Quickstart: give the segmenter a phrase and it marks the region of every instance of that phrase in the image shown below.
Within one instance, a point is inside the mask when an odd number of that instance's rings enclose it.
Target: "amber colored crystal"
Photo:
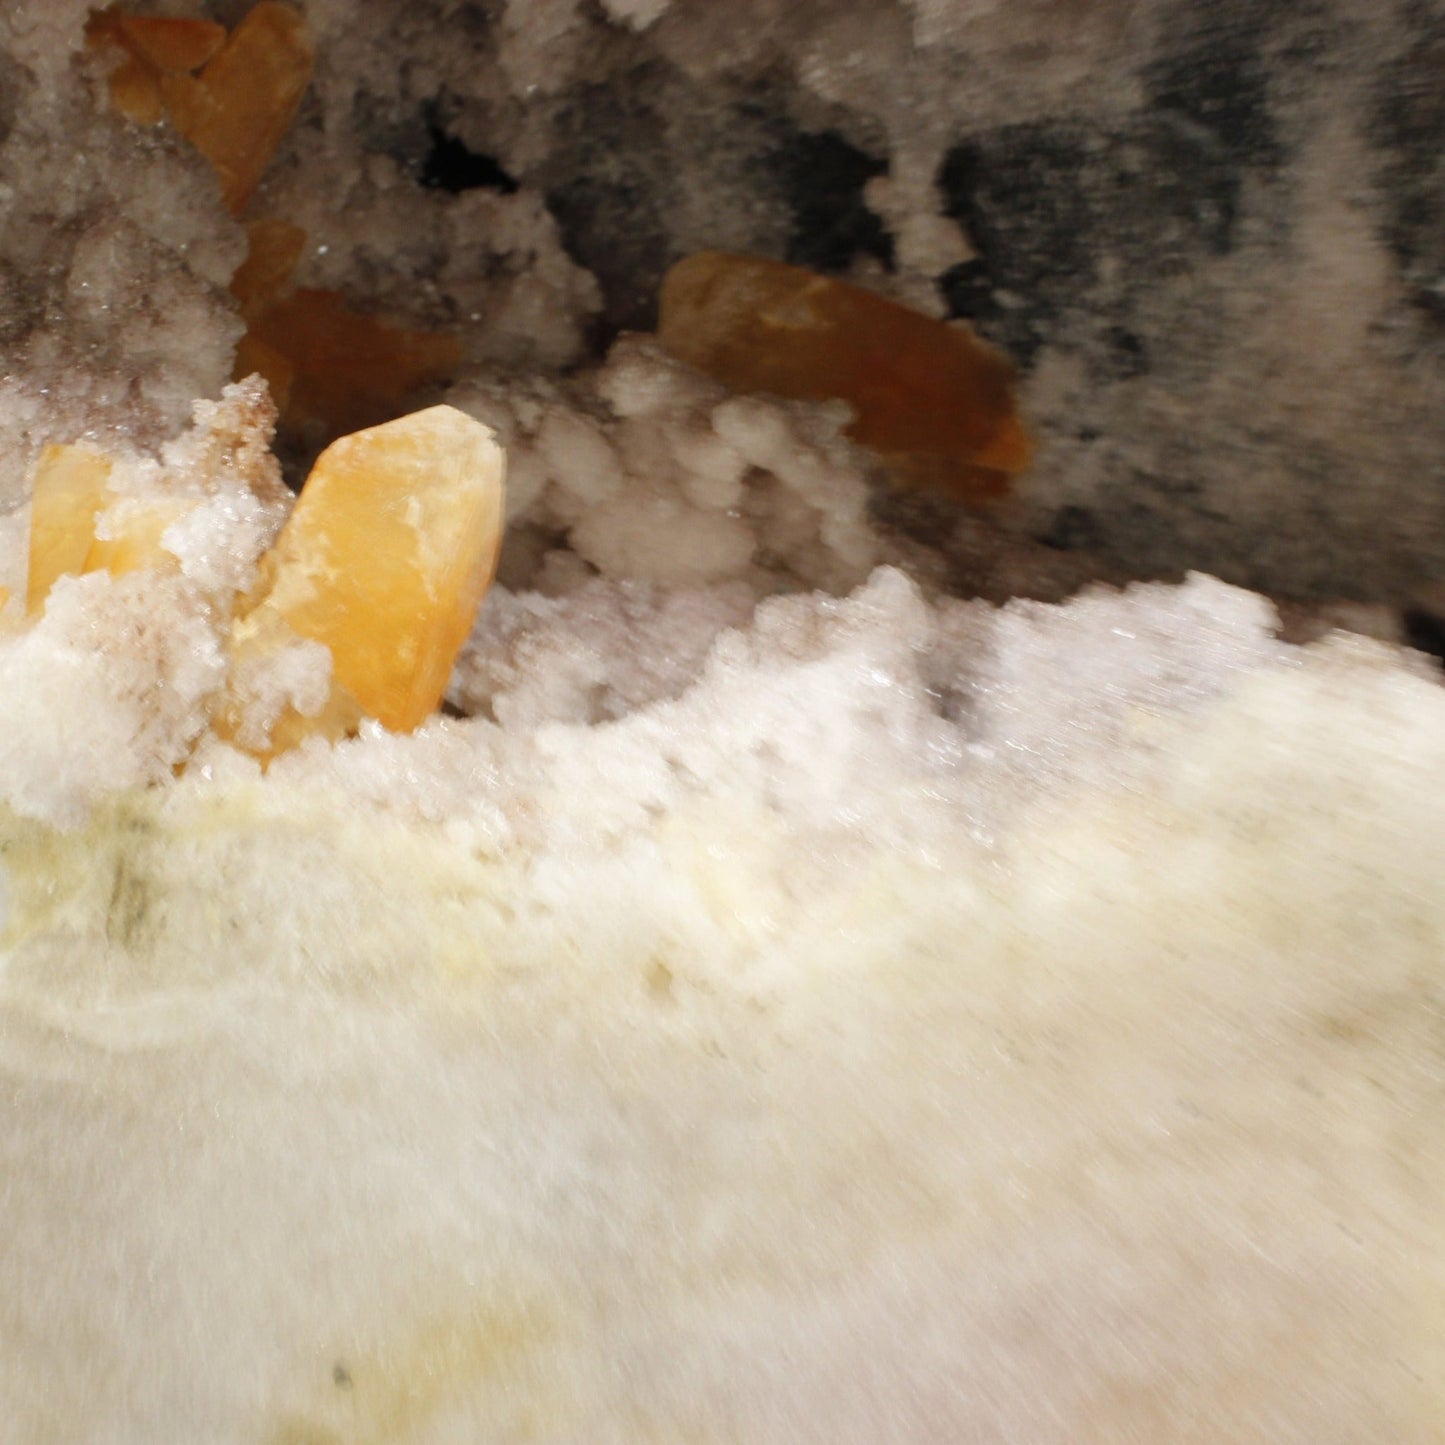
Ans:
[[[296,10],[272,0],[262,0],[242,20],[197,77],[169,72],[161,77],[162,94],[170,119],[211,163],[220,177],[224,201],[233,215],[241,213],[290,126],[312,73],[313,53],[304,20]]]
[[[248,226],[248,254],[229,286],[249,326],[237,350],[234,378],[259,373],[267,382],[288,433],[314,426],[323,437],[337,436],[388,420],[402,411],[409,393],[451,375],[462,357],[460,342],[453,336],[394,327],[350,309],[339,292],[316,289],[285,291],[306,244],[306,231],[287,222],[269,217]]]
[[[106,537],[97,536],[97,517],[118,500],[108,487],[112,469],[111,458],[82,444],[44,447],[33,477],[26,609],[33,615],[39,612],[57,577],[106,570],[115,575],[141,568],[170,568],[178,560],[160,544],[165,530],[196,507],[196,499],[164,496],[130,499],[107,518]]]
[[[112,73],[109,79],[109,91],[112,103],[116,109],[137,125],[157,125],[164,116],[158,77],[152,70],[136,60],[127,60]]]
[[[960,325],[937,321],[862,288],[773,260],[706,251],[675,264],[662,287],[659,338],[669,353],[734,389],[804,400],[843,399],[854,409],[848,436],[880,454],[900,478],[978,502],[1005,491],[1009,476],[1027,467],[1033,448],[1015,408],[1013,364]]]
[[[147,125],[158,123],[164,114],[159,80],[162,72],[187,72],[200,68],[219,50],[226,38],[225,28],[213,22],[193,19],[126,15],[115,6],[91,14],[85,28],[86,41],[92,48],[109,43],[125,50],[129,58],[110,75],[109,87],[113,105],[134,122]]]
[[[222,47],[228,37],[225,28],[217,23],[200,19],[123,15],[116,16],[116,28],[121,42],[138,58],[160,71],[182,72],[195,70],[206,64]]]
[[[84,31],[87,44],[92,48],[104,44],[121,45],[138,61],[156,71],[195,71],[214,56],[227,39],[225,27],[213,21],[188,18],[130,15],[113,5],[89,15]]]
[[[243,316],[249,319],[261,313],[275,301],[287,287],[304,251],[307,234],[303,228],[277,218],[262,218],[247,225],[248,255],[233,275],[229,289],[240,305]]]
[[[49,445],[42,449],[33,477],[28,560],[27,611],[33,615],[41,611],[53,583],[62,575],[83,572],[95,538],[95,517],[107,500],[112,463],[104,454],[83,445]]]
[[[395,416],[408,396],[420,387],[450,376],[462,358],[461,345],[455,336],[397,328],[350,309],[338,292],[302,288],[278,300],[251,319],[247,338],[287,361],[292,369],[283,417],[288,430],[315,424],[324,436],[357,430]],[[254,350],[249,361],[238,352],[238,377],[246,365],[271,379],[263,363],[256,364]]]
[[[289,520],[264,564],[269,583],[251,610],[235,626],[237,653],[294,636],[324,642],[332,652],[335,686],[345,694],[323,712],[323,720],[345,716],[347,699],[394,731],[412,730],[438,707],[456,658],[495,570],[503,523],[504,456],[487,427],[453,408],[440,405],[340,439],[326,449],[316,463]]]

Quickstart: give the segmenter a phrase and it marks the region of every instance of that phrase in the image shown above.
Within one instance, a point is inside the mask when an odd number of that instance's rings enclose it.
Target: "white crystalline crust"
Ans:
[[[236,387],[156,463],[125,462],[121,484],[207,496],[206,523],[167,535],[175,570],[61,580],[39,621],[0,640],[1,1177],[13,1181],[0,1260],[0,1391],[16,1438],[500,1441],[1028,1439],[1432,1440],[1444,1405],[1445,1246],[1440,1238],[1438,837],[1445,804],[1445,689],[1395,649],[1353,638],[1298,649],[1276,640],[1268,603],[1214,581],[1085,592],[1064,606],[935,598],[890,566],[850,592],[758,596],[774,579],[648,580],[551,570],[555,593],[496,591],[468,643],[451,695],[473,717],[301,748],[261,768],[204,730],[232,587],[247,585],[261,536],[286,510],[252,441],[266,429],[254,393]],[[550,489],[605,503],[629,473],[628,420],[545,393],[513,396]],[[284,657],[252,683],[257,714],[324,684],[325,658]],[[682,496],[689,444],[654,479]]]
[[[896,241],[897,273],[863,278],[936,310],[931,276],[968,256],[933,182],[951,135],[939,74],[993,125],[1095,87],[1132,7],[914,0],[905,5],[505,0],[474,44],[479,9],[311,0],[319,64],[308,108],[256,201],[312,234],[297,280],[464,333],[469,363],[447,398],[497,428],[509,450],[511,529],[500,577],[451,679],[452,718],[257,762],[208,730],[232,607],[287,514],[260,392],[224,385],[239,324],[224,288],[243,250],[208,168],[163,128],[140,137],[101,106],[106,58],[77,55],[84,3],[23,0],[0,9],[0,584],[11,596],[0,616],[0,1439],[253,1442],[704,1441],[1437,1441],[1445,1412],[1440,843],[1445,804],[1445,691],[1398,650],[1357,640],[1286,646],[1264,601],[1211,580],[1074,594],[1093,564],[954,519],[925,547],[870,515],[870,479],[838,409],[730,397],[633,339],[579,368],[602,290],[564,248],[543,190],[424,192],[393,154],[425,103],[469,98],[441,121],[521,173],[540,173],[591,67],[596,13],[698,89],[782,64],[798,81],[806,126],[886,139],[892,165],[864,193]],[[87,438],[117,457],[103,538],[155,497],[196,504],[165,531],[166,570],[62,579],[27,622],[25,475],[39,445]],[[330,657],[304,644],[232,678],[241,743],[325,698]],[[683,189],[670,239],[711,245],[765,233],[773,218]],[[1299,270],[1305,288],[1334,264],[1345,317],[1379,247],[1363,233]],[[1029,401],[1067,417],[1078,377],[1046,355]],[[680,108],[666,145],[712,135]],[[1240,505],[1274,495],[1249,468]],[[1063,19],[1068,52],[1035,66]],[[1389,633],[1391,617],[1335,615]]]
[[[630,338],[615,345],[606,363],[567,389],[540,381],[525,387],[492,379],[458,384],[447,400],[493,426],[508,452],[509,521],[519,534],[513,542],[526,569],[525,537],[563,535],[575,556],[607,576],[676,585],[745,580],[761,593],[787,582],[843,592],[863,579],[881,554],[868,514],[869,491],[860,456],[839,436],[848,414],[841,407],[793,406],[733,396],[666,358],[653,343]]]
[[[620,672],[628,627],[725,629],[729,599],[593,586],[559,600],[516,601],[481,651],[497,717],[290,755],[263,778],[215,750],[177,785],[103,803],[79,832],[6,820],[0,1172],[12,1182],[0,1262],[0,1385],[15,1438],[271,1440],[931,1440],[1432,1441],[1440,1421],[1445,1264],[1441,1233],[1438,838],[1445,795],[1445,691],[1361,640],[1295,652],[1270,641],[1258,601],[1206,581],[1047,608],[930,607],[903,577],[885,571],[848,602],[779,598],[718,639],[696,682],[644,681],[657,700],[592,695],[588,671],[549,692],[539,672],[570,669],[586,640]]]
[[[141,572],[114,580],[102,575],[60,579],[53,590],[43,620],[0,646],[0,686],[5,698],[0,739],[0,789],[9,805],[24,814],[72,823],[82,819],[92,803],[117,789],[161,782],[184,759],[206,725],[205,701],[225,680],[224,658],[219,639],[194,591],[178,580]]]
[[[79,55],[88,0],[19,0],[0,9],[0,327],[6,355],[0,374],[0,511],[17,505],[38,445],[91,435],[103,445],[133,437],[153,447],[185,421],[195,397],[215,396],[228,377],[241,326],[225,287],[245,252],[244,236],[224,215],[213,175],[204,161],[165,127],[146,133],[121,124],[102,102],[103,63]]]

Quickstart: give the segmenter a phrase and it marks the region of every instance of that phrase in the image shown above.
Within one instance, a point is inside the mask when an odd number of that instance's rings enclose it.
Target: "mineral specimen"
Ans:
[[[416,728],[437,706],[496,564],[503,523],[504,456],[487,428],[451,407],[440,406],[337,440],[320,457],[264,568],[269,575],[261,599],[236,625],[234,647],[239,656],[287,636],[324,643],[333,654],[333,687],[344,691],[362,712],[401,732]]]
[[[1030,606],[999,522],[1153,569],[1219,564],[1363,596],[1441,555],[1438,138],[1428,5],[762,0],[758,3],[304,4],[319,56],[303,147],[287,145],[250,205],[313,232],[272,231],[274,274],[237,277],[241,231],[178,136],[142,137],[88,107],[97,66],[72,62],[86,0],[0,4],[0,583],[15,593],[0,623],[0,1387],[6,1440],[213,1441],[921,1441],[1438,1442],[1445,1406],[1439,819],[1445,810],[1445,694],[1421,663],[1358,641],[1292,648],[1262,600],[1203,579]],[[367,722],[323,644],[270,605],[290,542],[256,572],[297,503],[276,491],[265,387],[237,384],[176,435],[191,398],[218,396],[253,302],[282,300],[303,243],[301,284],[404,315],[415,295],[462,332],[471,361],[449,395],[505,441],[515,542],[450,687],[460,718],[401,735]],[[842,405],[738,395],[633,336],[595,368],[579,344],[598,294],[654,299],[667,263],[705,245],[801,259],[847,211],[885,222],[895,297],[942,298],[1030,367],[1028,414],[1049,452],[995,518],[873,493]],[[517,192],[419,186],[432,107],[447,132],[493,154]],[[73,568],[25,618],[31,461],[46,444],[84,438],[111,460],[51,453],[34,512]],[[801,126],[826,124],[872,149],[841,196]],[[297,586],[387,585],[375,548]],[[393,653],[423,588],[400,587],[385,628],[352,611]],[[162,506],[197,505],[153,536]],[[235,22],[252,0],[206,6]]]
[[[231,287],[249,327],[236,350],[235,379],[258,373],[267,381],[287,432],[314,431],[323,440],[393,419],[404,408],[406,397],[421,387],[449,376],[461,360],[460,342],[450,335],[394,327],[350,308],[338,292],[320,289],[286,289],[306,244],[306,231],[282,220],[267,217],[248,226],[248,255],[233,277]]]
[[[810,400],[843,399],[854,409],[851,439],[878,452],[903,481],[949,491],[971,502],[1002,494],[1010,476],[1028,466],[1033,448],[1014,407],[1012,364],[961,326],[941,323],[858,287],[773,260],[706,251],[677,263],[667,276],[661,292],[660,341],[675,356],[736,390]]]
[[[302,15],[285,5],[263,0],[240,23],[198,76],[169,72],[161,76],[160,89],[165,109],[174,124],[212,164],[220,179],[225,203],[233,215],[241,214],[291,124],[311,75],[313,55]]]

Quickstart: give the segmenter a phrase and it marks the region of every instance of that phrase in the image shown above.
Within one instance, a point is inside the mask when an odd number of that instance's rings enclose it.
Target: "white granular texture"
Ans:
[[[240,325],[225,286],[244,248],[208,167],[163,127],[141,138],[102,105],[106,57],[78,54],[85,4],[17,0],[0,19],[0,726],[0,1440],[152,1442],[814,1441],[1275,1442],[1437,1442],[1445,1414],[1440,819],[1445,816],[1445,691],[1418,658],[1356,637],[1288,645],[1267,601],[1209,578],[1113,589],[1092,563],[890,495],[844,436],[845,410],[729,395],[632,336],[586,364],[604,287],[566,248],[545,179],[550,151],[605,111],[682,176],[666,237],[714,245],[766,233],[777,217],[686,183],[748,76],[791,75],[799,125],[886,143],[890,165],[863,193],[896,242],[896,272],[858,277],[936,312],[932,274],[969,256],[935,182],[962,94],[985,130],[1089,99],[1137,6],[913,0],[906,4],[515,0],[488,7],[308,3],[319,66],[306,108],[255,203],[310,233],[297,277],[409,322],[461,331],[468,360],[448,399],[496,428],[508,452],[510,529],[500,574],[450,680],[451,712],[402,737],[371,723],[339,746],[314,739],[263,768],[249,753],[281,712],[322,706],[331,658],[308,642],[228,672],[231,614],[291,507],[270,450],[270,402],[254,384],[224,387]],[[1231,281],[1268,343],[1209,379],[1224,410],[1190,445],[1214,448],[1260,406],[1357,373],[1346,340],[1373,325],[1380,240],[1311,193],[1290,286],[1336,296],[1343,329],[1288,326]],[[175,509],[153,569],[60,579],[37,618],[26,619],[27,474],[41,444],[85,439],[116,458],[102,536],[154,503]],[[527,180],[513,192],[423,190],[401,160],[431,104],[438,121]],[[1313,556],[1246,435],[1234,502],[1287,573]],[[1025,502],[1089,501],[1096,479],[1054,435]],[[1045,350],[1029,403],[1074,428],[1079,366]],[[1390,634],[1397,617],[1335,607],[1285,617],[1295,638],[1341,622]],[[1122,416],[1193,415],[1144,377],[1120,383]],[[1399,378],[1376,364],[1332,423],[1348,434]],[[623,99],[672,96],[640,120],[593,86],[623,76]],[[229,741],[209,721],[223,687],[236,713]],[[1105,437],[1153,467],[1150,437]]]
[[[0,792],[18,814],[64,823],[80,821],[95,802],[117,791],[161,782],[183,761],[208,724],[205,702],[225,677],[225,656],[217,627],[196,591],[180,580],[139,572],[114,580],[103,574],[57,581],[44,615],[33,627],[0,643],[0,694],[4,698],[0,743]]]
[[[233,388],[160,456],[120,459],[116,508],[162,497],[197,507],[165,534],[174,569],[60,579],[39,619],[0,634],[0,1173],[11,1185],[0,1276],[0,1390],[15,1438],[362,1440],[952,1440],[1429,1441],[1438,1432],[1445,1263],[1435,1204],[1445,1180],[1440,1128],[1438,821],[1445,812],[1445,689],[1401,651],[1355,638],[1288,646],[1266,601],[1213,580],[1085,591],[1065,605],[942,598],[888,565],[842,595],[804,590],[764,559],[783,496],[835,566],[863,566],[828,527],[828,489],[855,483],[829,413],[718,399],[641,348],[624,348],[598,385],[475,386],[539,479],[515,526],[602,527],[607,508],[646,495],[711,516],[698,476],[725,488],[731,447],[776,508],[742,571],[718,550],[685,577],[611,575],[554,546],[536,564],[551,590],[496,589],[452,677],[453,717],[399,737],[372,723],[338,746],[315,739],[262,768],[208,726],[225,667],[231,602],[288,505],[263,446],[271,417],[252,390]],[[231,684],[242,744],[283,708],[320,704],[330,659],[316,646],[280,651]]]
[[[459,383],[447,399],[495,428],[509,455],[510,522],[521,531],[563,532],[573,553],[608,578],[643,580],[669,586],[697,586],[744,579],[759,593],[789,584],[845,591],[864,579],[880,557],[880,541],[868,516],[869,488],[863,456],[841,439],[847,409],[734,397],[666,357],[655,345],[636,337],[616,344],[605,365],[565,390],[554,386],[511,387],[496,378]]]
[[[3,1169],[12,1189],[0,1282],[0,1377],[16,1438],[368,1439],[402,1431],[415,1440],[1042,1440],[1431,1441],[1442,1406],[1438,974],[1445,929],[1436,890],[1445,692],[1376,644],[1337,641],[1301,652],[1271,641],[1257,600],[1205,580],[1049,608],[932,607],[902,575],[883,572],[851,599],[782,598],[719,634],[723,601],[593,583],[556,602],[520,600],[477,655],[499,721],[438,721],[409,739],[372,727],[343,747],[307,746],[260,774],[207,743],[182,782],[104,800],[81,831],[4,821]],[[549,691],[566,622],[583,647],[592,611],[599,654],[631,628],[692,614],[713,648],[683,691],[639,675],[585,718],[586,672]]]

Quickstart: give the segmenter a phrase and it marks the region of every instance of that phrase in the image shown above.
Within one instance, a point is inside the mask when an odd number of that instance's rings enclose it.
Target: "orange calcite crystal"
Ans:
[[[305,248],[307,233],[303,228],[277,218],[262,218],[247,225],[248,255],[233,275],[229,289],[241,307],[242,315],[249,320],[263,313],[286,289]]]
[[[307,288],[288,293],[286,288],[305,247],[306,231],[287,222],[269,217],[248,226],[248,255],[231,280],[231,289],[249,326],[237,350],[234,378],[259,373],[267,382],[288,432],[314,426],[326,437],[344,434],[396,417],[411,392],[451,375],[462,358],[461,345],[454,336],[397,328],[350,309],[338,292]]]
[[[113,72],[109,80],[109,88],[112,104],[132,122],[142,125],[154,125],[159,123],[164,113],[158,77],[142,63],[129,59]]]
[[[394,327],[350,309],[337,291],[300,289],[278,300],[252,319],[246,337],[290,364],[284,419],[288,429],[316,423],[324,436],[345,433],[394,417],[410,393],[450,375],[461,361],[461,344],[455,336]],[[264,353],[256,369],[271,380]],[[246,364],[238,352],[238,366]]]
[[[105,455],[84,445],[48,445],[42,450],[33,478],[28,560],[27,610],[32,616],[41,611],[54,581],[62,575],[84,572],[95,537],[95,519],[107,499],[112,463]]]
[[[226,39],[226,29],[218,23],[199,19],[119,15],[116,19],[117,32],[122,44],[134,55],[159,71],[182,72],[194,71],[204,65],[221,49]]]
[[[33,476],[26,611],[37,615],[57,577],[105,570],[115,575],[141,568],[168,569],[177,565],[177,559],[161,545],[165,530],[196,507],[196,499],[165,496],[127,499],[109,519],[104,538],[96,534],[99,515],[118,500],[109,487],[113,462],[103,454],[83,445],[56,445],[44,447]]]
[[[241,213],[292,122],[312,73],[313,50],[300,12],[274,0],[262,0],[244,18],[197,76],[171,72],[162,74],[160,84],[165,107],[173,123],[211,163],[220,177],[224,201],[233,215]]]
[[[677,263],[666,276],[661,295],[659,339],[670,354],[734,389],[804,400],[843,399],[854,409],[848,436],[878,453],[904,481],[950,492],[968,502],[982,501],[1006,492],[1009,477],[1029,465],[1033,447],[1015,408],[1013,364],[962,326],[937,321],[861,288],[774,260],[706,251]]]
[[[108,43],[124,48],[129,58],[109,77],[112,103],[131,120],[146,125],[158,123],[163,114],[160,80],[162,73],[194,71],[206,63],[220,49],[226,38],[225,28],[213,22],[193,19],[126,15],[115,6],[91,14],[85,28],[86,41],[92,48]]]
[[[192,71],[201,67],[221,48],[226,38],[225,27],[215,22],[200,19],[128,15],[114,4],[103,10],[90,12],[85,28],[85,38],[90,48],[109,43],[122,46],[137,60],[156,71]]]
[[[289,719],[287,735],[271,737],[273,749],[298,740],[305,730],[332,732],[354,707],[396,731],[411,731],[436,709],[494,571],[503,527],[504,456],[487,427],[451,407],[437,406],[340,439],[323,451],[265,565],[268,580],[258,601],[235,625],[234,652],[240,658],[300,637],[323,642],[333,658],[333,699],[317,720]]]

